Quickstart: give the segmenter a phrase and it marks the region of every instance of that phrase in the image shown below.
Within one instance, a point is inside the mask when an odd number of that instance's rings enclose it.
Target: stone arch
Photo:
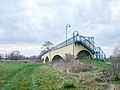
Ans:
[[[45,62],[49,62],[49,60],[48,55],[45,59]]]
[[[52,62],[61,60],[65,60],[61,57],[63,56],[57,55],[56,55],[52,58]]]
[[[87,59],[91,59],[92,57],[90,53],[91,52],[86,51],[88,50],[83,50],[81,51],[77,54],[78,59],[79,58]]]

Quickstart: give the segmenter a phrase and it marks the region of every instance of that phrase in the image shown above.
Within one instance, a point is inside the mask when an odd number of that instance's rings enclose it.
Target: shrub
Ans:
[[[107,82],[111,81],[115,81],[119,80],[120,76],[119,78],[119,70],[116,69],[116,68],[113,68],[109,69],[103,70],[103,77],[104,81],[108,81]]]
[[[71,62],[73,58],[73,54],[72,56],[69,52],[69,54],[65,54],[65,57],[64,58],[65,62]]]
[[[91,70],[92,66],[89,64],[83,64],[79,62],[75,62],[68,68],[68,72],[72,72],[77,73],[83,71],[81,72],[85,72]]]
[[[68,90],[71,89],[75,89],[76,87],[74,83],[72,82],[67,82],[69,81],[65,82],[64,82],[60,88],[60,90],[64,90],[64,89]]]
[[[71,73],[71,72],[74,73],[85,72],[91,70],[92,66],[89,64],[83,64],[78,61],[75,61],[74,63],[70,61],[69,62],[67,61],[68,62],[62,61],[57,61],[49,64],[54,68],[64,72]]]
[[[109,60],[111,61],[112,67],[112,68],[104,70],[103,71],[103,77],[104,77],[106,81],[118,81],[120,78],[120,46],[116,47],[115,48],[113,51],[113,54],[114,55],[110,56]]]
[[[73,62],[72,59],[72,55],[70,54],[65,54],[64,60],[57,60],[53,62],[50,63],[50,65],[54,68],[59,69],[57,70],[63,71],[68,73],[72,72],[73,73],[77,73],[83,71],[81,72],[85,72],[91,70],[92,66],[89,64],[83,64],[76,60]]]

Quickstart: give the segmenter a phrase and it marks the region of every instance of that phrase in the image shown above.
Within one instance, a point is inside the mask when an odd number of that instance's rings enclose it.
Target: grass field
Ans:
[[[84,59],[80,59],[80,62],[87,64],[89,63],[96,67],[97,68],[102,70],[103,69],[111,68],[113,66],[109,64],[106,64],[106,62],[99,61],[95,59],[94,60],[92,59],[88,60]]]
[[[56,70],[54,70],[47,65],[43,64],[26,64],[22,63],[22,64],[4,63],[0,63],[0,90],[53,90],[60,89],[62,84],[64,84],[62,83],[66,81],[70,82],[69,81],[66,76],[65,77],[62,73],[58,73]]]
[[[89,84],[81,83],[76,83],[76,81],[72,79],[71,78],[70,76],[65,73],[58,71],[54,69],[46,64],[32,63],[34,64],[26,63],[19,63],[21,64],[15,63],[0,63],[0,90],[102,90],[106,89],[102,86],[98,84],[92,84],[94,85],[87,83]],[[89,71],[88,73],[86,73],[88,75],[89,75]],[[97,65],[98,67],[99,69],[99,65]],[[83,72],[84,75],[85,73]]]
[[[5,63],[1,63],[0,66],[0,88],[3,90],[19,90],[17,89],[21,90],[25,89],[26,90],[32,88],[32,86],[31,88],[33,81],[32,82],[33,75],[31,74],[34,74],[34,70],[38,67],[42,66],[43,65],[35,64],[26,64],[22,63],[24,64],[19,64]]]

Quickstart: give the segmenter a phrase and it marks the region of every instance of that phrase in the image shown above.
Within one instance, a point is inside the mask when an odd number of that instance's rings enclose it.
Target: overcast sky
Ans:
[[[21,54],[28,55],[34,55],[39,54],[41,50],[41,46],[44,42],[45,41],[49,40],[50,41],[55,45],[65,40],[65,27],[68,22],[71,26],[68,30],[68,37],[72,37],[72,34],[74,30],[78,30],[80,35],[87,36],[91,36],[95,37],[96,46],[100,46],[107,55],[108,56],[112,54],[112,49],[120,43],[120,0],[0,0],[0,51],[3,52],[9,51],[10,52],[14,50],[20,50]]]

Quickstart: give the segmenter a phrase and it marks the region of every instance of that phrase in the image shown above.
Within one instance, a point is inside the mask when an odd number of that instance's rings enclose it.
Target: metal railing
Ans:
[[[61,43],[56,46],[51,48],[52,51],[63,47],[66,46],[66,41],[65,41]],[[69,45],[73,43],[73,37],[67,40],[67,45]]]
[[[101,60],[105,60],[106,59],[106,55],[105,54],[100,47],[95,47],[95,53],[96,59]]]
[[[83,36],[79,36],[80,38],[81,39],[77,42],[80,42],[86,46],[88,48],[93,51],[94,51],[94,44],[87,39]]]
[[[83,36],[79,35],[75,35],[77,36],[72,37],[67,40],[67,45],[66,45],[66,41],[63,42],[52,48],[51,49],[52,51],[63,47],[71,44],[73,43],[73,38],[75,43],[78,42],[79,42],[83,44],[88,48],[94,51],[94,44],[92,42],[94,41],[91,42]]]

